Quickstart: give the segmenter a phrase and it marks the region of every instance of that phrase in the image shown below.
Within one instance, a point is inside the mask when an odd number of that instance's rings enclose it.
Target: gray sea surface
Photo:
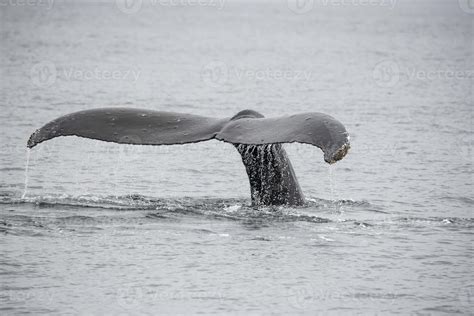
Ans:
[[[0,2],[0,314],[106,315],[130,314],[472,314],[474,309],[473,239],[473,65],[474,11],[467,1],[216,1],[8,1]],[[174,146],[138,146],[114,144],[75,137],[61,137],[38,145],[29,152],[28,174],[26,142],[32,131],[58,116],[84,109],[121,106],[188,113],[223,118],[249,107],[269,117],[311,111],[328,113],[344,123],[351,136],[351,149],[344,159],[329,167],[323,160],[323,153],[316,147],[296,143],[285,146],[308,202],[305,207],[250,207],[249,183],[241,158],[232,145],[216,141]]]

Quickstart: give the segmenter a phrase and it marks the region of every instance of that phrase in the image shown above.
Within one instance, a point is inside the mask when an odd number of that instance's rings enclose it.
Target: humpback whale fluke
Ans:
[[[290,162],[282,144],[296,142],[314,145],[322,150],[326,163],[333,163],[343,158],[350,147],[349,136],[344,126],[331,116],[322,113],[312,112],[266,119],[262,114],[252,110],[244,110],[229,118],[220,119],[188,114],[130,108],[102,108],[81,111],[65,115],[50,122],[34,132],[29,139],[27,145],[30,149],[40,143],[59,136],[76,136],[124,144],[149,145],[167,145],[193,143],[215,139],[233,144],[241,155],[249,180],[253,205],[300,205],[304,203],[304,198]]]

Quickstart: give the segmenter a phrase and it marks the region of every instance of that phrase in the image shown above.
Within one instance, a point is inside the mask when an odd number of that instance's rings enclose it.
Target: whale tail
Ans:
[[[331,116],[321,113],[305,113],[268,119],[254,110],[244,110],[229,118],[220,119],[188,114],[128,108],[103,108],[76,112],[55,119],[34,132],[29,139],[27,145],[31,149],[40,143],[59,136],[76,136],[124,144],[149,145],[167,145],[193,143],[215,139],[233,144],[241,155],[249,178],[253,205],[280,205],[284,204],[299,205],[305,201],[290,162],[282,144],[296,142],[314,145],[322,150],[326,162],[333,163],[343,158],[350,147],[348,134],[343,125]]]

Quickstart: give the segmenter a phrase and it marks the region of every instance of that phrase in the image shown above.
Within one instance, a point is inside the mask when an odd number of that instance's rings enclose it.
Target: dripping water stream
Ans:
[[[24,189],[23,193],[21,197],[22,200],[25,199],[27,193],[28,187],[28,176],[30,157],[31,153],[31,149],[29,148],[27,148],[26,160],[25,169],[25,176],[24,185]]]
[[[328,178],[330,193],[330,200],[334,201],[338,201],[339,200],[339,196],[338,191],[336,180],[334,173],[334,166],[329,165],[328,168]],[[336,206],[336,210],[339,212],[343,212],[343,206],[337,202]]]
[[[328,176],[330,192],[330,196],[331,200],[335,200],[335,186],[333,173],[333,169],[331,165],[329,165],[328,168]]]

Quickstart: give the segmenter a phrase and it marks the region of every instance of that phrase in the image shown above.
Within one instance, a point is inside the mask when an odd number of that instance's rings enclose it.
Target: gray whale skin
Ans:
[[[193,143],[214,139],[233,144],[241,155],[250,183],[252,205],[304,205],[304,196],[298,183],[292,166],[282,144],[296,142],[314,145],[323,151],[325,161],[331,164],[343,158],[350,148],[349,136],[344,126],[330,115],[314,112],[268,118],[253,110],[244,110],[229,118],[220,119],[188,114],[130,108],[98,108],[71,113],[53,120],[34,132],[30,137],[27,144],[28,148],[32,148],[42,142],[60,136],[76,136],[123,144],[148,145],[167,145]]]

